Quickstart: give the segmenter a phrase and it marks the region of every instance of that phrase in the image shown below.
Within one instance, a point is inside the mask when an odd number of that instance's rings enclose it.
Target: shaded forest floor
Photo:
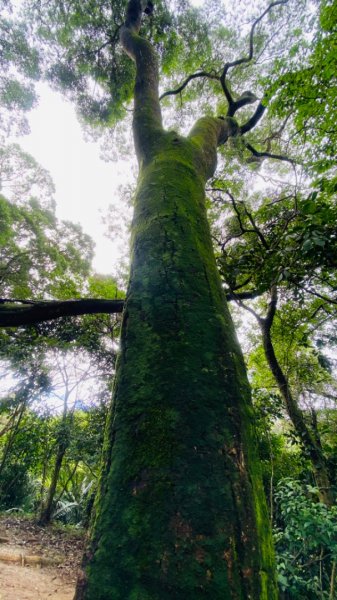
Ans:
[[[52,526],[44,528],[38,526],[31,520],[24,517],[5,514],[0,516],[0,600],[72,600],[74,593],[75,585],[83,548],[83,534],[73,529]]]

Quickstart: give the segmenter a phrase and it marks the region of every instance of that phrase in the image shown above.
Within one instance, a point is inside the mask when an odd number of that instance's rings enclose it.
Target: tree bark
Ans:
[[[75,595],[76,600],[199,600],[207,598],[214,600],[274,600],[278,597],[269,524],[251,421],[253,417],[248,384],[242,355],[237,342],[217,270],[205,208],[205,183],[215,170],[217,146],[236,131],[235,120],[206,117],[198,121],[187,138],[162,129],[157,87],[158,77],[156,58],[150,45],[138,36],[141,9],[139,0],[131,0],[121,38],[124,49],[138,65],[135,92],[134,134],[140,169],[132,229],[131,273],[123,316],[120,353],[116,370],[113,406],[107,424],[101,476],[89,541]]]
[[[273,553],[253,434],[251,428],[252,411],[243,360],[225,303],[213,253],[204,202],[204,178],[200,176],[200,154],[195,143],[168,133],[163,138],[163,148],[140,173],[133,226],[131,275],[123,319],[121,349],[116,376],[113,413],[108,426],[100,491],[98,496],[91,543],[86,555],[83,577],[78,585],[76,599],[99,600],[135,598],[196,600],[203,598],[236,599],[249,598],[270,600],[278,597],[273,572]]]
[[[20,300],[16,301],[4,299],[0,299],[0,327],[12,327],[33,324],[68,316],[77,316],[87,314],[97,314],[101,313],[110,314],[119,313],[123,311],[124,300],[91,299],[85,299],[62,301],[22,301],[24,304],[12,306],[15,302],[20,303]]]

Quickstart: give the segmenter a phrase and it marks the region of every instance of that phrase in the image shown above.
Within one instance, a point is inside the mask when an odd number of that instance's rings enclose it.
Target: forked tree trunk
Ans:
[[[131,1],[122,40],[125,49],[136,62],[137,70],[134,128],[140,171],[133,224],[131,273],[123,319],[120,354],[117,367],[113,406],[107,426],[101,482],[95,505],[91,534],[75,596],[77,600],[274,600],[278,597],[275,579],[270,529],[251,424],[253,416],[244,364],[227,308],[216,266],[206,214],[204,188],[215,167],[217,145],[232,133],[233,122],[212,118],[200,119],[187,139],[162,131],[158,103],[156,61],[149,44],[137,36],[140,19],[138,1]]]

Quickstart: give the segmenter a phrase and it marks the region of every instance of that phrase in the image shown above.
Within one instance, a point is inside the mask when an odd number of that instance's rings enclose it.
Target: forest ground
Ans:
[[[4,514],[0,516],[0,600],[72,600],[74,593],[75,585],[83,548],[83,534],[77,530],[52,526],[41,528],[31,520],[21,516]]]

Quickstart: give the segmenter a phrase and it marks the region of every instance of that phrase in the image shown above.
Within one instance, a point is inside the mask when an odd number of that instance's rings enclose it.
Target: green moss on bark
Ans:
[[[141,171],[137,193],[133,226],[131,274],[125,310],[114,397],[114,411],[109,424],[106,442],[104,472],[84,575],[76,596],[88,600],[242,600],[273,600],[277,598],[270,534],[251,425],[252,411],[244,365],[224,298],[214,258],[204,202],[204,177],[200,176],[200,155],[193,141],[183,139],[171,133],[159,139],[156,157]]]

